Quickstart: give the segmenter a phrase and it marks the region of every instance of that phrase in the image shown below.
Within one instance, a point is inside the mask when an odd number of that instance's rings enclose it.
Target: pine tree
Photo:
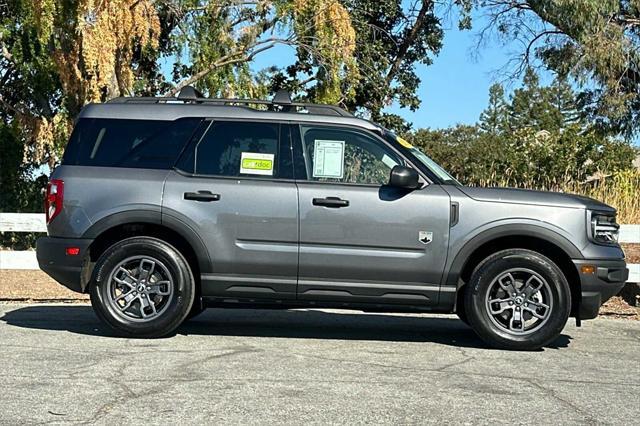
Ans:
[[[563,127],[572,124],[578,124],[582,126],[585,124],[583,114],[581,114],[577,99],[577,96],[573,89],[566,79],[560,77],[555,79],[553,83],[549,88],[550,102],[559,113],[562,118],[562,123]]]
[[[512,129],[522,129],[527,128],[539,131],[558,131],[572,124],[584,125],[583,118],[579,111],[579,107],[576,93],[566,79],[557,77],[550,86],[541,87],[539,83],[539,78],[533,70],[527,69],[523,81],[523,87],[515,90],[508,108],[510,117],[510,124]]]
[[[493,84],[489,90],[489,103],[486,109],[481,113],[480,117],[479,126],[483,131],[494,134],[499,134],[507,129],[509,120],[508,109],[504,96],[504,88],[499,84]]]

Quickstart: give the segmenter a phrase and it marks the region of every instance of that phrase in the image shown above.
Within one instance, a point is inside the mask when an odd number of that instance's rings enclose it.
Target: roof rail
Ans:
[[[278,90],[272,101],[257,99],[208,98],[204,97],[203,94],[191,86],[187,86],[182,88],[176,97],[119,97],[110,100],[106,103],[127,104],[162,103],[177,103],[208,104],[234,106],[242,106],[251,108],[251,105],[266,105],[268,110],[274,112],[282,112],[305,113],[320,115],[328,115],[346,117],[352,117],[351,113],[337,106],[324,104],[291,102],[291,97],[289,92],[285,90]]]

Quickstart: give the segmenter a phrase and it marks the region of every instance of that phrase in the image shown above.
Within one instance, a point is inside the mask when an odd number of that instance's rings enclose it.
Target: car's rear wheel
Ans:
[[[174,247],[159,239],[148,237],[132,237],[117,243],[107,249],[97,261],[90,289],[91,303],[96,313],[101,320],[116,332],[130,336],[145,337],[157,337],[166,335],[174,331],[188,315],[193,303],[195,286],[193,276],[186,260]]]
[[[558,266],[548,258],[536,252],[523,249],[509,249],[494,254],[485,260],[480,268],[474,271],[465,295],[465,311],[469,323],[479,336],[493,347],[508,349],[525,350],[537,349],[548,344],[557,338],[567,322],[571,306],[569,285],[564,275]]]

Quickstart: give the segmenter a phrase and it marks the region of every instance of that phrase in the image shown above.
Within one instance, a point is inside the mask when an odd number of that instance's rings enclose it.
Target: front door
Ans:
[[[298,258],[298,209],[297,190],[293,178],[289,127],[278,123],[215,121],[209,123],[204,135],[193,141],[182,156],[175,171],[170,172],[165,185],[163,205],[163,219],[181,220],[197,232],[206,246],[211,263],[209,270],[201,271],[202,295],[239,299],[268,298],[295,299]]]
[[[308,300],[389,304],[431,305],[437,303],[440,282],[446,258],[449,234],[450,199],[447,193],[438,185],[428,184],[425,180],[423,189],[409,191],[386,186],[392,166],[405,163],[403,158],[382,140],[367,131],[341,127],[311,126],[301,125],[296,147],[303,153],[295,157],[305,164],[296,168],[306,175],[306,179],[298,179],[300,219],[300,245],[298,299]]]

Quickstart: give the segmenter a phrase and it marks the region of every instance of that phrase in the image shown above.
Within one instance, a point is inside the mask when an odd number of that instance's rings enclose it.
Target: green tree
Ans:
[[[539,79],[535,72],[530,67],[525,73],[522,87],[514,90],[509,108],[510,124],[513,129],[529,128],[537,130],[553,131],[561,129],[570,124],[576,124],[587,127],[587,121],[584,116],[579,113],[578,96],[564,78],[557,77],[550,86],[540,86]]]
[[[420,81],[416,73],[416,64],[430,65],[442,46],[443,32],[441,20],[435,14],[433,1],[423,1],[405,5],[396,0],[348,0],[346,4],[353,17],[358,41],[355,55],[363,76],[355,86],[355,97],[346,105],[351,109],[362,108],[368,112],[373,120],[385,123],[389,121],[383,111],[386,106],[396,101],[400,106],[414,110],[421,104],[416,94]]]
[[[504,96],[496,85],[491,90],[489,106],[483,113],[478,126],[462,126],[441,130],[420,130],[409,133],[407,137],[445,167],[458,179],[466,184],[484,186],[506,186],[558,190],[575,187],[595,175],[606,176],[631,167],[631,162],[638,153],[628,141],[602,134],[597,127],[576,112],[577,96],[570,86],[560,79],[553,82],[551,86],[541,86],[535,74],[531,71],[526,74],[522,87],[516,89],[508,102],[498,102]],[[509,126],[493,131],[497,110],[508,114]]]
[[[268,89],[265,75],[253,71],[250,64],[256,56],[268,51],[278,45],[290,46],[295,49],[297,58],[306,63],[315,83],[314,99],[320,102],[339,103],[345,95],[341,90],[342,83],[356,80],[358,71],[353,55],[355,47],[355,33],[349,13],[338,0],[311,0],[239,2],[231,0],[219,2],[206,2],[190,0],[182,0],[171,8],[172,15],[177,22],[172,32],[170,52],[178,59],[174,66],[173,76],[176,84],[169,94],[174,94],[187,85],[194,85],[206,94],[230,97],[264,97]]]
[[[521,71],[536,63],[541,64],[563,77],[570,77],[581,87],[583,107],[604,130],[630,135],[636,133],[640,127],[640,45],[638,41],[640,34],[640,3],[633,0],[476,0],[475,5],[488,15],[489,27],[504,37],[505,42],[519,41],[524,47],[520,55]],[[486,30],[481,34],[490,34]]]
[[[494,134],[498,134],[506,130],[509,124],[509,113],[505,98],[504,89],[501,84],[493,84],[489,90],[489,103],[486,109],[481,113],[480,117],[479,126],[483,131]]]
[[[443,37],[442,18],[437,15],[437,2],[426,0],[407,2],[396,0],[344,0],[343,3],[349,12],[356,37],[354,57],[358,71],[358,79],[344,80],[341,87],[342,97],[339,101],[347,109],[364,115],[384,126],[399,132],[406,131],[410,126],[401,117],[384,111],[386,107],[396,103],[403,108],[416,109],[421,105],[417,93],[420,81],[415,69],[418,64],[430,65],[442,46]],[[305,99],[317,100],[317,87],[313,64],[303,55],[299,54],[295,63],[275,73],[272,80],[272,90],[284,87],[298,93]],[[465,26],[468,9],[470,4],[468,0],[451,2],[461,10],[460,25]]]

